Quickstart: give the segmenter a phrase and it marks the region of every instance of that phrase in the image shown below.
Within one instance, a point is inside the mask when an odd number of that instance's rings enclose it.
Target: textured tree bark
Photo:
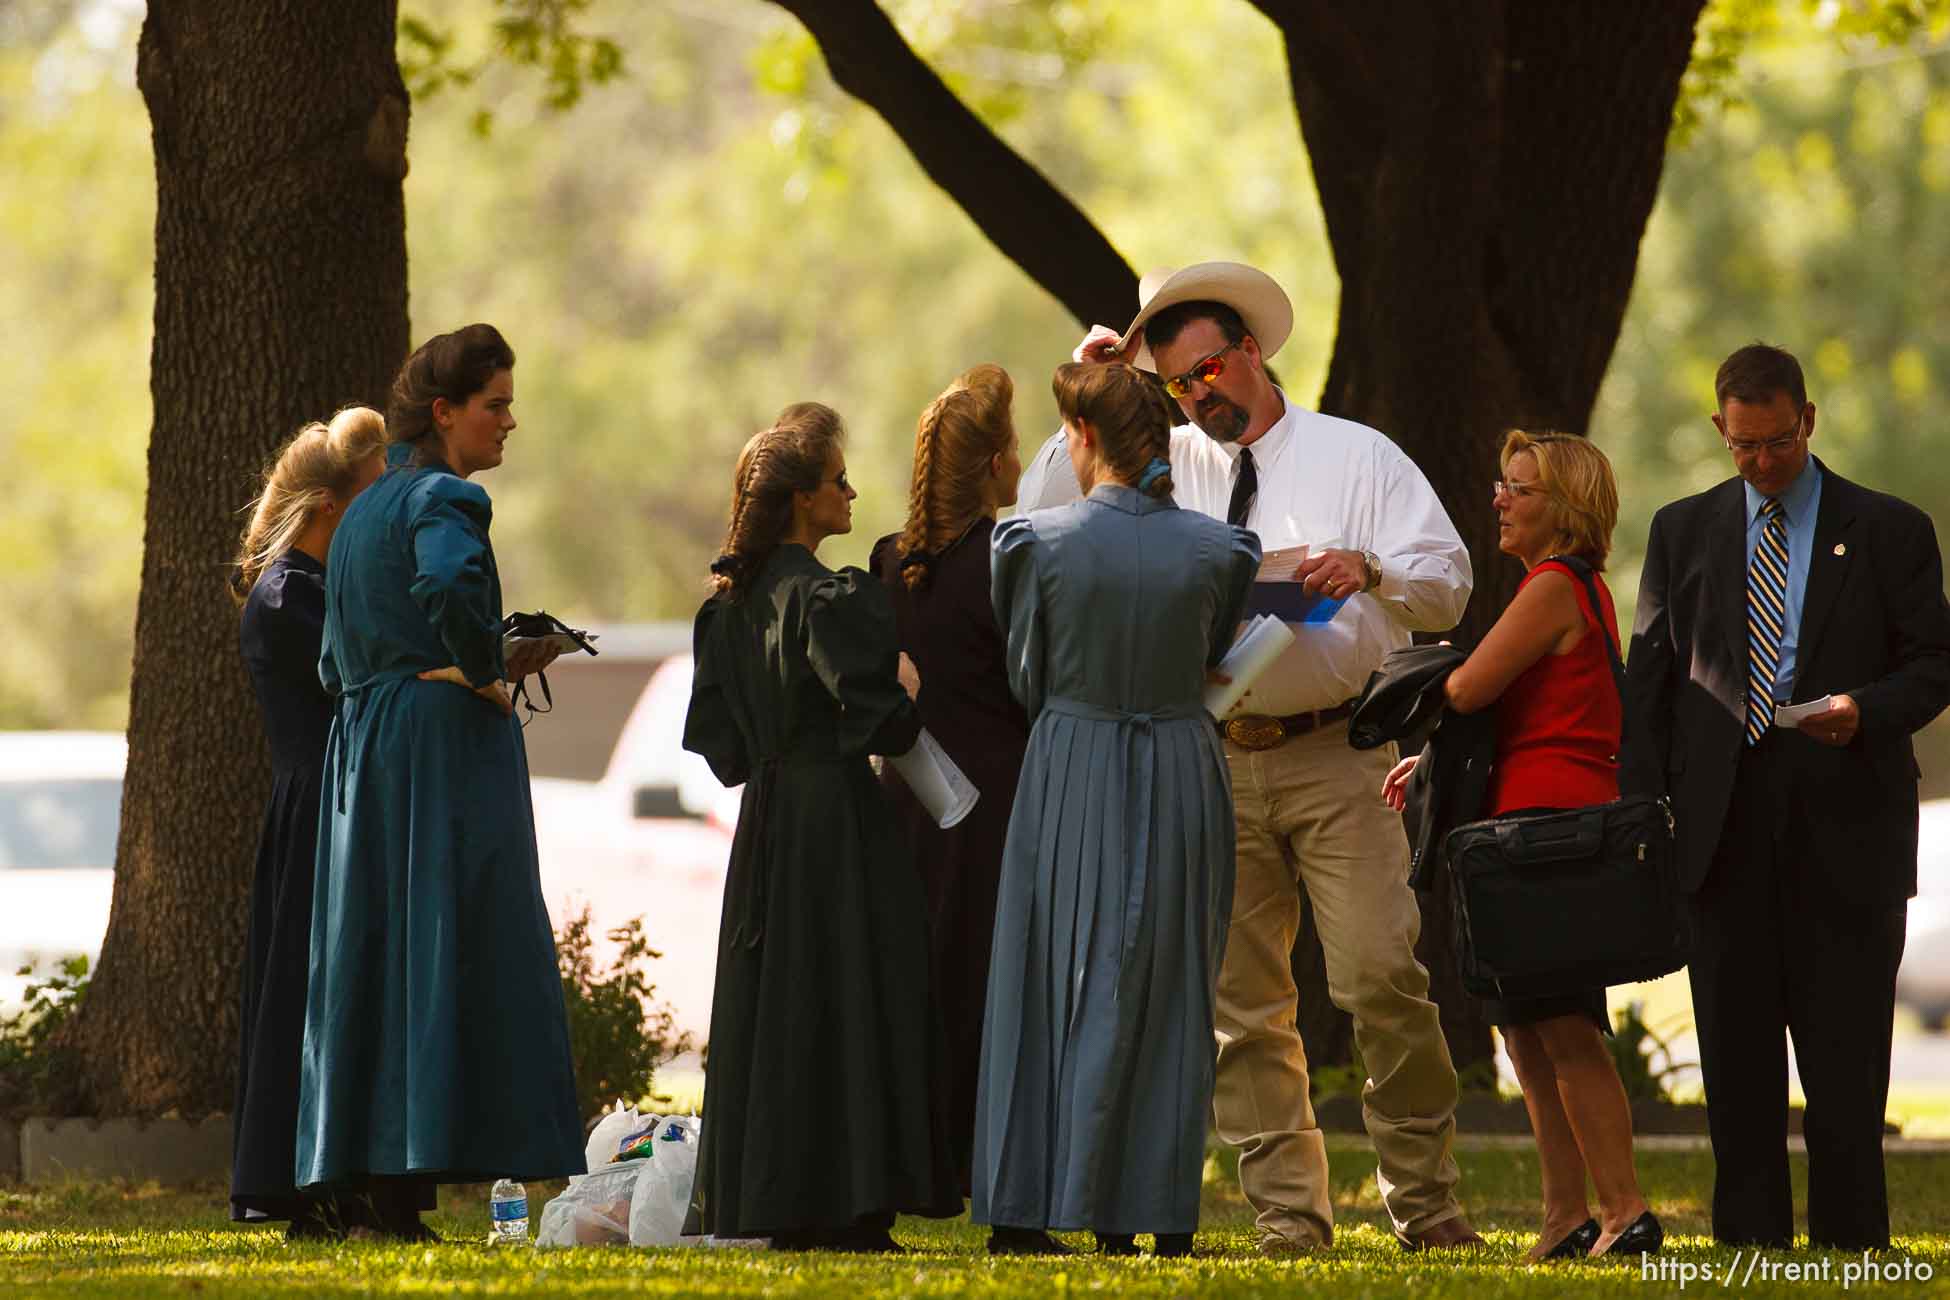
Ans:
[[[875,111],[895,130],[927,175],[955,200],[997,248],[1082,322],[1123,324],[1135,312],[1137,274],[1088,218],[1036,168],[988,129],[914,52],[874,0],[774,0],[803,23],[818,42],[836,83]]]
[[[236,612],[225,583],[256,474],[284,436],[350,401],[380,402],[407,346],[403,181],[408,100],[395,58],[396,0],[153,0],[141,31],[136,75],[152,119],[157,182],[156,313],[151,372],[154,411],[130,716],[129,753],[112,911],[97,973],[68,1043],[79,1052],[76,1105],[94,1114],[203,1113],[229,1107],[235,1071],[239,966],[254,845],[270,783],[259,718],[238,653]]]

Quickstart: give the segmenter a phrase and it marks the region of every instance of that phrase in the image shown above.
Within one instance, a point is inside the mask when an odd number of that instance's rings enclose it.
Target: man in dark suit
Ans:
[[[1678,871],[1699,931],[1690,976],[1716,1170],[1712,1218],[1720,1242],[1790,1247],[1794,1226],[1786,1148],[1787,1036],[1791,1033],[1806,1104],[1810,1243],[1853,1250],[1887,1247],[1890,1233],[1881,1134],[1888,1084],[1895,977],[1904,945],[1907,899],[1915,895],[1919,776],[1910,736],[1950,704],[1950,620],[1936,538],[1929,516],[1900,500],[1851,483],[1808,453],[1816,416],[1794,357],[1761,343],[1737,350],[1717,372],[1715,421],[1739,476],[1659,510],[1651,527],[1627,672],[1629,716],[1622,773],[1627,793],[1669,794],[1676,820]],[[1827,701],[1791,726],[1788,705]]]

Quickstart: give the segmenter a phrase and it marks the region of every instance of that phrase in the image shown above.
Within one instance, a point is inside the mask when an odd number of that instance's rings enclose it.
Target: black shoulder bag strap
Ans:
[[[1581,581],[1588,596],[1594,621],[1605,644],[1620,704],[1621,722],[1620,750],[1623,751],[1625,730],[1630,724],[1625,699],[1625,676],[1621,653],[1604,621],[1603,608],[1596,585],[1594,569],[1586,560],[1574,554],[1563,554],[1548,558],[1545,563],[1555,562],[1564,565]]]

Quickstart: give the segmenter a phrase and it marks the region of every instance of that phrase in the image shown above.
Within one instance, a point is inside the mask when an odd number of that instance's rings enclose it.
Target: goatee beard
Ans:
[[[1244,407],[1215,395],[1197,409],[1193,420],[1206,435],[1221,443],[1234,443],[1242,436],[1248,425],[1248,414]]]

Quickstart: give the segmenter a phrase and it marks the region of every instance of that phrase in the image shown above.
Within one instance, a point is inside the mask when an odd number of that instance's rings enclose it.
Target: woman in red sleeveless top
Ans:
[[[1468,659],[1448,677],[1445,689],[1449,707],[1464,713],[1495,707],[1498,739],[1484,816],[1599,804],[1619,798],[1616,757],[1623,715],[1606,642],[1617,645],[1616,617],[1601,576],[1617,514],[1616,483],[1605,455],[1580,436],[1511,432],[1501,454],[1503,481],[1494,486],[1501,550],[1521,560],[1528,571],[1510,605]],[[1598,1254],[1639,1254],[1658,1249],[1664,1234],[1640,1191],[1634,1167],[1629,1103],[1601,1035],[1608,1031],[1605,991],[1601,986],[1536,998],[1484,1000],[1489,1020],[1499,1028],[1523,1091],[1540,1155],[1545,1220],[1532,1259]],[[1383,797],[1399,811],[1412,757],[1389,773]],[[1594,570],[1595,605],[1571,567],[1550,557],[1575,554]],[[1585,1192],[1587,1171],[1598,1193],[1600,1215],[1590,1216]]]

